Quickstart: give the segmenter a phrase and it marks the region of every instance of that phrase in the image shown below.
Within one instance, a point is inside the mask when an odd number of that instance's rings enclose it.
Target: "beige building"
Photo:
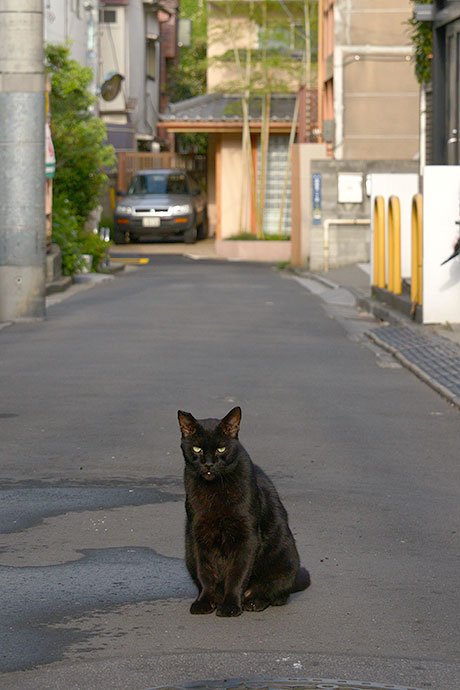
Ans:
[[[319,116],[323,137],[330,145],[330,152],[336,159],[403,159],[408,160],[419,156],[419,87],[415,77],[407,21],[412,14],[413,4],[410,0],[319,0]]]
[[[290,174],[285,205],[280,224],[281,199],[288,159],[288,144],[299,86],[305,82],[305,37],[303,0],[286,0],[283,4],[289,9],[287,14],[281,5],[267,4],[269,16],[264,27],[263,3],[258,3],[253,16],[249,16],[251,3],[232,0],[214,0],[208,3],[208,55],[207,82],[208,94],[179,103],[171,104],[163,117],[163,124],[170,132],[204,132],[208,134],[208,212],[210,227],[218,239],[230,237],[241,232],[255,232],[256,214],[251,179],[259,180],[261,155],[262,95],[255,95],[250,98],[249,113],[251,174],[247,158],[242,149],[242,136],[243,124],[241,98],[246,82],[250,82],[252,93],[259,85],[270,86],[270,131],[266,193],[264,211],[264,231],[270,234],[289,234],[291,229]],[[264,49],[278,55],[278,65],[273,59],[265,69],[260,58]],[[310,134],[316,123],[315,111],[310,107],[305,129]],[[249,47],[250,71],[246,71]],[[316,103],[316,98],[308,98],[308,103]]]

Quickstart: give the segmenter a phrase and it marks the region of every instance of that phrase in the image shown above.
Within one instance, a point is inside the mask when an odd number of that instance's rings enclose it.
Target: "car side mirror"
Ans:
[[[126,196],[126,191],[120,190],[116,190],[116,197],[119,198]]]

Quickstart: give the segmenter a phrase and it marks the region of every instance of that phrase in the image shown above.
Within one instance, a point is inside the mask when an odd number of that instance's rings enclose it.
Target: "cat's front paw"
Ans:
[[[224,603],[216,609],[216,615],[220,617],[236,617],[242,614],[242,607],[235,603]]]
[[[244,611],[259,612],[265,610],[270,604],[270,602],[266,600],[262,599],[254,599],[250,600],[246,600],[243,605]]]
[[[206,614],[212,613],[215,608],[215,606],[212,602],[207,599],[203,599],[199,600],[197,598],[192,604],[190,608],[190,613],[195,615]]]

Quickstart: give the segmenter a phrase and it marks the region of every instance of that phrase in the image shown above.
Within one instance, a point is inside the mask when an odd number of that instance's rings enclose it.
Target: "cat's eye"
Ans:
[[[200,453],[202,452],[202,448],[197,446],[193,446],[192,449],[195,453]]]
[[[221,448],[217,448],[217,453],[221,454],[225,452],[226,451],[226,447],[219,447]]]

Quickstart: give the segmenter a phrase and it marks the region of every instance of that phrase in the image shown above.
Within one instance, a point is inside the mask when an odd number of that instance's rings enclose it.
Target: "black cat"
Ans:
[[[198,588],[198,596],[191,606],[191,614],[209,614],[215,609],[218,616],[239,616],[243,611],[261,611],[270,605],[276,606],[286,604],[290,594],[307,588],[311,582],[308,571],[301,567],[295,542],[288,524],[287,513],[272,482],[259,467],[254,464],[238,439],[242,410],[236,406],[222,420],[214,419],[197,420],[188,412],[178,411],[178,417],[182,434],[181,445],[185,461],[184,479],[186,495],[186,564],[190,574]]]

